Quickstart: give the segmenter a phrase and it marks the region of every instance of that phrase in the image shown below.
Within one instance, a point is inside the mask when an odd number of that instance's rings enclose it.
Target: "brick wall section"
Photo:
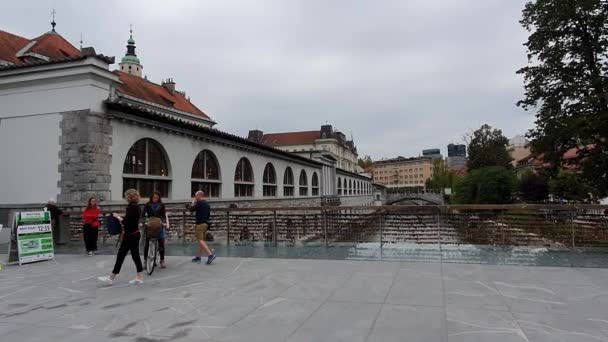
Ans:
[[[59,154],[60,160],[59,171],[61,176],[58,185],[60,192],[58,199],[58,203],[68,203],[73,204],[86,202],[89,196],[95,196],[100,200],[110,199],[110,166],[112,159],[110,153],[110,147],[112,143],[112,127],[106,114],[92,112],[87,110],[62,113],[63,117],[60,125],[62,132],[60,139],[61,148]]]

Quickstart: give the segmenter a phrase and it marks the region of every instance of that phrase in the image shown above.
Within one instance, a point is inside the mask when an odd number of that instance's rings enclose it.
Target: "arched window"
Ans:
[[[234,181],[235,197],[253,197],[254,189],[254,179],[253,170],[250,161],[246,158],[242,157],[239,161],[236,168],[235,173]]]
[[[132,146],[128,152],[123,165],[123,193],[129,189],[135,189],[139,191],[141,197],[148,197],[155,191],[159,191],[163,197],[168,197],[170,182],[168,166],[165,152],[159,143],[151,139],[146,138],[138,141]]]
[[[342,195],[342,182],[341,178],[338,178],[337,188],[338,194],[338,195]]]
[[[294,196],[294,178],[292,170],[290,167],[287,167],[284,174],[283,186],[284,194],[285,197],[289,197]]]
[[[316,172],[313,172],[311,184],[312,186],[312,196],[319,196],[320,191],[319,186],[319,181],[318,176]]]
[[[263,178],[263,197],[272,197],[276,196],[277,185],[275,169],[271,163],[268,163],[264,169]]]
[[[302,196],[308,196],[308,181],[306,172],[303,170],[302,170],[299,177],[299,195]]]
[[[349,186],[348,193],[349,195],[353,195],[353,186],[352,179],[349,179]]]
[[[191,174],[191,195],[194,196],[197,191],[202,190],[207,197],[216,198],[220,196],[220,189],[221,185],[220,176],[219,164],[215,155],[210,150],[204,150],[199,152],[194,161]]]

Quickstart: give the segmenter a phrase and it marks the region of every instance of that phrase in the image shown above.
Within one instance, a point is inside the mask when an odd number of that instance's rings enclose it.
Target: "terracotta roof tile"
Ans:
[[[0,59],[16,64],[20,63],[20,60],[16,57],[16,53],[27,44],[29,40],[23,37],[15,35],[11,33],[4,31],[0,30]]]
[[[184,95],[178,92],[171,93],[170,91],[161,85],[149,81],[140,77],[116,70],[113,72],[116,73],[122,83],[118,85],[118,89],[121,93],[160,105],[207,118],[210,118],[206,114],[189,101]]]
[[[310,144],[321,137],[320,133],[321,132],[317,130],[315,131],[288,132],[282,133],[271,133],[263,135],[262,143],[269,145],[289,145]]]
[[[37,42],[26,52],[31,52],[48,57],[53,60],[70,57],[74,57],[80,55],[80,50],[75,47],[60,35],[56,33],[46,33],[31,40]]]

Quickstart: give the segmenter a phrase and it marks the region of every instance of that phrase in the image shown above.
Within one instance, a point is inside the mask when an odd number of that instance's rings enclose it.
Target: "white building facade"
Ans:
[[[334,160],[326,158],[311,159],[213,129],[215,122],[175,88],[172,79],[160,85],[141,78],[141,65],[135,55],[134,41],[131,35],[127,47],[127,59],[122,61],[118,68],[137,68],[131,73],[121,70],[109,70],[115,59],[96,54],[90,47],[61,58],[13,59],[8,47],[0,47],[0,152],[4,164],[0,169],[0,204],[23,204],[44,202],[51,197],[57,197],[59,202],[72,204],[83,203],[92,195],[105,202],[122,201],[124,190],[136,187],[145,197],[158,190],[166,198],[177,201],[189,199],[196,190],[203,190],[212,199],[232,200],[308,198],[339,196],[372,196],[371,179],[337,168]],[[338,184],[347,179],[353,183],[353,191],[339,193]],[[69,44],[54,31],[50,38]],[[41,56],[52,55],[54,50],[36,52]]]

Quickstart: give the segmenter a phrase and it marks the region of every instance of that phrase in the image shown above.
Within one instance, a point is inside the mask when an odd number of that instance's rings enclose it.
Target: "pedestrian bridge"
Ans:
[[[414,192],[392,193],[387,194],[386,205],[413,205],[440,205],[444,204],[443,201],[443,197],[440,192],[424,191],[419,192]]]

